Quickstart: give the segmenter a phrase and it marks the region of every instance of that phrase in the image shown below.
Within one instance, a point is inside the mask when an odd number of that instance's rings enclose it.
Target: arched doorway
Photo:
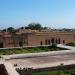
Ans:
[[[56,45],[58,42],[56,38],[56,40]]]
[[[20,47],[24,46],[23,45],[22,41],[20,41],[19,44]]]
[[[65,40],[63,40],[63,44],[65,44]]]
[[[41,40],[40,45],[43,45],[42,41]]]
[[[47,45],[47,40],[45,40],[45,45]]]
[[[4,43],[0,42],[0,48],[3,48],[3,44]]]
[[[51,43],[55,43],[55,41],[53,37],[51,40]]]
[[[48,43],[50,46],[50,40],[49,38]]]
[[[60,37],[58,40],[58,44],[60,44]]]

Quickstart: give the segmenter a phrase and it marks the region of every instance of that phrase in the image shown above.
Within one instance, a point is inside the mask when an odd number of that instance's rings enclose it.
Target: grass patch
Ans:
[[[64,48],[61,48],[49,46],[47,47],[38,47],[26,48],[19,48],[7,49],[0,49],[0,55],[5,55],[18,54],[31,53],[43,52],[52,51],[65,50]]]
[[[66,70],[62,71],[64,70],[52,71],[40,72],[39,72],[35,73],[37,72],[30,74],[33,75],[75,75],[75,69],[70,69],[72,70]]]

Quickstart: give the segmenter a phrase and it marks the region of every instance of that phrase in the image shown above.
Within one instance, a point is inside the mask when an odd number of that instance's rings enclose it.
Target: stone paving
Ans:
[[[26,67],[24,68],[28,67],[26,68],[33,67],[34,69],[35,66],[39,66],[39,64],[42,68],[42,65],[48,64],[52,65],[50,64],[54,64],[59,63],[59,64],[60,65],[63,61],[67,62],[70,61],[74,61],[75,59],[75,53],[71,53],[73,54],[70,53],[69,54],[59,55],[51,55],[38,57],[27,58],[19,59],[11,59],[13,60],[9,59],[11,60],[7,60],[13,64],[13,65],[16,64],[17,64],[17,67]],[[58,62],[62,62],[60,63]],[[48,67],[50,67],[49,65]]]
[[[62,63],[64,63],[66,65],[71,64],[75,64],[75,47],[73,47],[62,45],[61,44],[57,46],[60,47],[70,49],[70,50],[55,51],[50,52],[46,52],[34,53],[24,54],[20,54],[16,55],[18,54],[14,55],[2,56],[5,60],[11,63],[12,65],[16,64],[18,65],[14,68],[35,68],[33,69],[37,68],[50,67],[60,65]]]

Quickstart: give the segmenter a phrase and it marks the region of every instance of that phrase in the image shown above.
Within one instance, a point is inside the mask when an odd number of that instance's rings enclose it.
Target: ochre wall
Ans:
[[[56,39],[58,42],[60,38],[60,44],[66,44],[71,42],[75,42],[75,33],[65,32],[32,32],[30,33],[23,33],[17,34],[14,36],[12,36],[10,33],[9,35],[7,34],[1,35],[0,40],[0,42],[4,43],[3,44],[4,49],[6,47],[19,47],[20,45],[19,44],[20,40],[22,42],[22,46],[32,46],[41,45],[41,41],[42,43],[42,45],[46,45],[46,40],[47,42],[47,46],[49,43],[49,39],[50,41],[50,45],[52,42],[51,43],[52,37],[55,41],[56,44]],[[15,38],[16,43],[15,41],[14,43],[13,37],[16,37]]]
[[[39,34],[29,35],[28,40],[28,44],[29,46],[40,45],[40,44],[42,40],[42,45],[46,45],[45,41],[47,40],[47,44],[49,39],[51,44],[52,43],[51,40],[53,37],[55,41],[56,44],[56,38],[58,42],[59,38],[60,40],[60,44],[66,44],[72,42],[74,42],[75,40],[74,34],[67,34],[63,33],[65,34],[59,33],[61,34],[55,33],[49,33],[51,34],[48,33],[46,34],[41,35],[43,34]]]

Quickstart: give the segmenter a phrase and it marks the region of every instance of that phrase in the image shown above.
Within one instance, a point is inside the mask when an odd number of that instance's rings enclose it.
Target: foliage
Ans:
[[[57,44],[53,43],[52,46],[54,48],[58,47],[57,46]]]
[[[24,29],[24,27],[20,27],[19,29]]]
[[[68,43],[65,45],[71,46],[75,46],[75,43],[71,42],[69,43]]]
[[[32,53],[41,52],[54,51],[61,50],[59,49],[63,50],[63,48],[54,47],[50,46],[52,47],[48,46],[50,47],[40,47],[28,48],[19,48],[7,49],[0,49],[0,55],[6,55],[17,54],[28,53]]]
[[[45,30],[49,28],[47,27],[41,27],[43,26],[39,23],[29,23],[31,24],[27,24],[29,25],[24,27],[23,26],[17,29],[15,29],[12,27],[6,28],[8,29],[3,29],[2,32],[6,32],[7,31],[11,33],[18,31],[20,29],[26,29],[39,30]]]
[[[72,70],[63,70],[51,71],[39,72],[35,73],[37,72],[31,74],[34,75],[75,75],[75,69],[70,69]]]
[[[42,27],[42,25],[38,23],[30,23],[29,25],[25,27],[25,29],[29,29],[36,30],[47,29],[47,27]]]
[[[7,30],[8,29],[3,29],[2,32],[6,32]]]
[[[12,27],[10,27],[6,30],[9,31],[13,31],[15,29]]]
[[[1,55],[0,57],[1,59]]]

